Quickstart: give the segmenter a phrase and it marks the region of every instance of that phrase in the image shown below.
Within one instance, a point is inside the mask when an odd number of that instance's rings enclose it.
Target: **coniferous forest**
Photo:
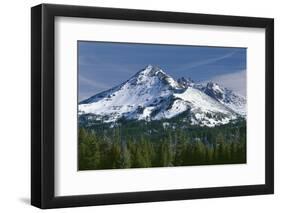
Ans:
[[[113,124],[95,123],[84,125],[79,125],[78,148],[79,170],[119,169],[124,168],[170,167],[177,166],[207,165],[226,164],[237,164],[246,163],[246,120],[241,120],[224,125],[213,127],[205,127],[186,125],[176,121],[171,122],[159,121],[153,121],[149,122],[143,121],[124,121]]]

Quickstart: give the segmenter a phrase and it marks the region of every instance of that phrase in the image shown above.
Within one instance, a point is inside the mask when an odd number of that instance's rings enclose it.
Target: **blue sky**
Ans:
[[[246,48],[232,48],[218,47],[166,45],[144,44],[122,43],[83,41],[78,41],[78,46],[79,89],[79,100],[82,100],[119,84],[123,82],[135,74],[135,73],[149,64],[156,65],[162,68],[169,75],[176,79],[183,77],[190,78],[197,82],[205,82],[211,80],[217,82],[223,86],[227,87],[243,95],[246,95]]]

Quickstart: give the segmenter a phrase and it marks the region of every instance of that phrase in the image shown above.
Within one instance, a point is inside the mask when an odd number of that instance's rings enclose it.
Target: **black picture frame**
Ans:
[[[31,204],[42,209],[52,208],[84,206],[114,204],[146,202],[206,198],[268,194],[274,193],[274,20],[270,18],[263,18],[217,15],[155,11],[107,8],[97,7],[74,6],[46,4],[42,4],[31,8],[31,124]],[[266,107],[266,120],[265,153],[265,184],[257,185],[231,186],[207,188],[169,190],[120,193],[64,196],[56,197],[54,194],[55,185],[54,156],[55,109],[54,60],[54,21],[57,16],[70,17],[97,18],[106,19],[172,23],[229,26],[258,28],[264,28],[266,33],[265,63]]]

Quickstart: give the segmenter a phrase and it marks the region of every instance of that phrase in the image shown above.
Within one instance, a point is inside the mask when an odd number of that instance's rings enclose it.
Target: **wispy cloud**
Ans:
[[[101,70],[109,70],[113,71],[118,70],[118,72],[122,73],[126,73],[131,74],[133,69],[137,64],[135,63],[132,64],[128,63],[124,63],[117,61],[111,60],[113,59],[102,57],[104,58],[96,56],[98,55],[92,54],[88,56],[80,56],[79,59],[79,65],[80,69],[83,67],[90,67],[95,68]]]
[[[79,101],[82,101],[94,95],[93,94],[92,92],[79,92],[79,96],[78,97]]]
[[[237,93],[242,95],[246,97],[246,88],[247,82],[246,70],[241,70],[241,71],[225,74],[212,77],[210,80],[211,81],[215,82],[236,92]]]
[[[79,74],[79,101],[83,100],[90,97],[98,92],[104,91],[110,87],[111,86],[107,84],[93,79],[94,78],[87,78]],[[88,88],[86,89],[81,89],[83,88]]]
[[[203,60],[196,61],[187,63],[188,64],[181,65],[181,69],[180,67],[179,70],[183,69],[185,70],[195,68],[202,66],[203,66],[215,63],[224,59],[226,59],[231,57],[238,51],[232,51],[232,52],[222,55],[215,57],[210,58]]]
[[[89,79],[85,77],[80,74],[79,77],[79,79],[80,83],[88,85],[92,87],[93,88],[102,89],[106,89],[110,86],[106,84],[101,82],[96,81],[92,79]]]
[[[90,66],[94,64],[99,62],[98,56],[97,58],[96,56],[92,54],[92,55],[85,56],[81,55],[79,57],[79,66]]]

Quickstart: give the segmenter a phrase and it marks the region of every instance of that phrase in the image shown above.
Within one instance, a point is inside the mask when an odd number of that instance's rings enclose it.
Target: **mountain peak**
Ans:
[[[222,87],[217,83],[211,81],[209,82],[208,82],[206,86],[206,90],[209,90],[215,93],[220,93],[218,94],[224,93],[224,88]]]
[[[181,87],[177,81],[176,81],[170,76],[162,70],[159,66],[153,65],[150,64],[143,69],[138,72],[130,81],[136,81],[136,83],[141,83],[141,84],[145,83],[151,86],[152,85],[161,83],[165,85],[169,85],[171,88],[176,89],[180,89]]]
[[[207,87],[210,88],[220,87],[218,83],[211,81],[210,80],[207,84]]]
[[[219,100],[223,98],[224,92],[224,88],[220,87],[217,83],[211,81],[209,82],[208,82],[204,90],[205,93],[214,98],[217,100]]]
[[[151,64],[148,64],[144,69],[152,69],[154,67],[154,65]],[[155,66],[156,67],[156,66]]]
[[[148,64],[150,65],[148,65],[143,69],[141,70],[140,74],[142,74],[146,76],[154,76],[160,73],[163,74],[167,75],[159,66]]]
[[[190,77],[186,79],[187,78],[182,77],[178,79],[177,82],[184,87],[187,88],[188,86],[192,86],[194,83],[194,82]]]

